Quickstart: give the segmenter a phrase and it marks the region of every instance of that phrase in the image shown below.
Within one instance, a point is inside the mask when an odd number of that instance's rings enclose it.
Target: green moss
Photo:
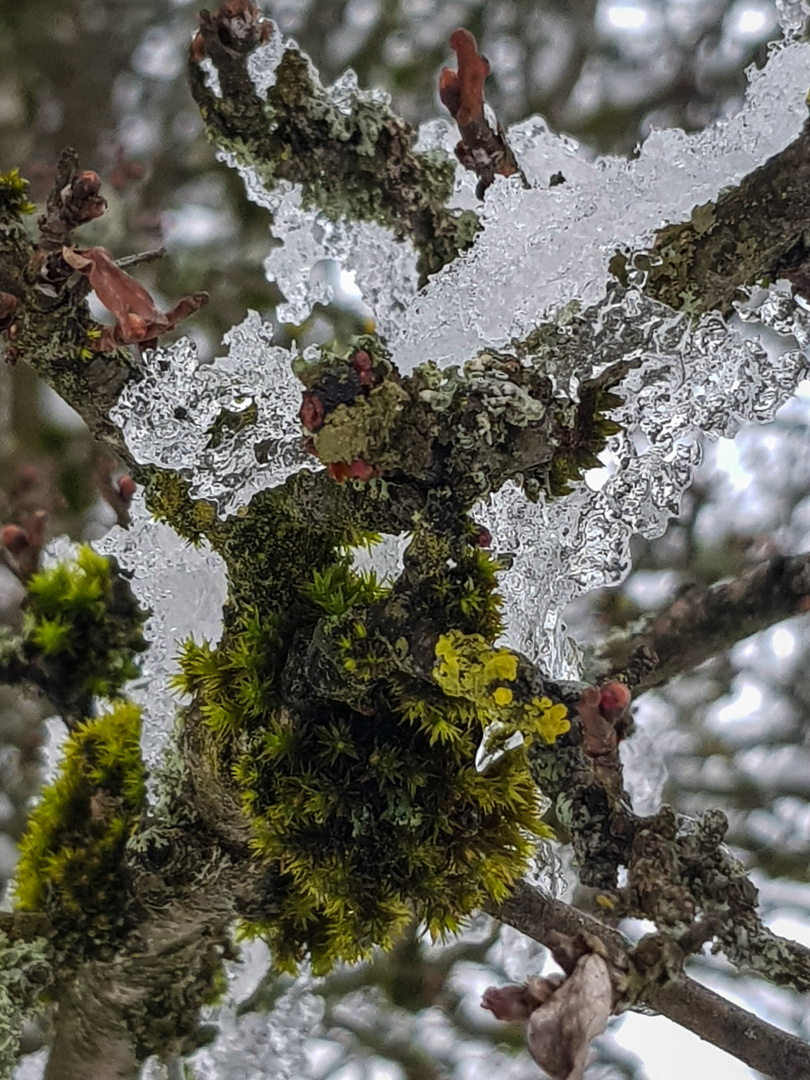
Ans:
[[[21,844],[14,888],[15,906],[24,911],[45,911],[51,919],[57,948],[75,963],[125,935],[128,892],[123,860],[125,844],[139,821],[145,798],[145,773],[140,755],[140,709],[123,700],[108,713],[80,725],[68,736],[58,778],[43,790],[41,799],[32,812]]]
[[[387,948],[414,914],[436,935],[456,930],[464,917],[489,898],[501,899],[525,868],[535,836],[548,834],[537,815],[537,793],[526,762],[525,746],[502,755],[482,776],[475,770],[475,756],[487,724],[500,720],[550,741],[555,730],[564,730],[564,707],[539,700],[523,706],[499,693],[516,685],[516,656],[453,630],[439,641],[432,686],[418,677],[408,640],[393,636],[399,601],[396,591],[352,570],[345,559],[313,571],[291,607],[268,615],[256,606],[236,620],[217,649],[188,643],[182,652],[179,685],[195,697],[196,708],[213,734],[219,772],[230,772],[253,830],[253,851],[272,869],[263,914],[252,918],[244,933],[261,935],[270,943],[277,968],[292,970],[307,952],[317,972],[365,957],[376,944]],[[435,610],[443,614],[448,597],[430,597]],[[485,554],[477,551],[473,565],[489,566]]]
[[[175,472],[151,468],[137,473],[137,479],[144,483],[146,504],[151,513],[159,520],[166,522],[182,537],[195,544],[205,537],[213,542],[222,531],[214,506],[206,500],[193,500],[189,492],[190,484]]]
[[[94,697],[116,697],[127,681],[137,675],[139,667],[134,657],[147,647],[142,634],[142,624],[146,616],[138,607],[125,581],[115,572],[109,559],[98,554],[89,545],[82,545],[75,559],[36,573],[26,583],[27,594],[23,628],[27,653],[38,653],[48,695],[70,716],[88,716]]]
[[[0,174],[0,214],[30,215],[35,212],[36,206],[27,197],[29,182],[20,176],[19,169],[15,168]]]

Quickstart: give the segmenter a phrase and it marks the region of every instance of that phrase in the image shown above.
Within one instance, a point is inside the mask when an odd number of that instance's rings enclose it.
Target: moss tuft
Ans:
[[[484,637],[452,631],[438,639],[432,686],[417,675],[409,642],[394,637],[387,622],[399,603],[395,589],[382,587],[369,575],[356,574],[345,561],[311,571],[309,581],[299,589],[294,621],[289,610],[264,616],[256,606],[232,625],[218,649],[187,643],[181,658],[180,686],[192,694],[203,721],[213,734],[219,772],[231,774],[253,830],[252,848],[272,871],[263,905],[243,930],[266,938],[278,968],[292,971],[307,953],[316,972],[366,957],[374,946],[389,947],[414,915],[425,921],[434,936],[455,931],[466,915],[489,899],[501,900],[524,870],[536,836],[549,835],[537,814],[537,793],[528,768],[524,746],[501,755],[483,775],[475,770],[475,757],[487,726],[498,720],[523,733],[525,742],[538,733],[550,741],[566,725],[564,707],[545,702],[517,703],[517,658],[506,649],[494,649]],[[475,551],[475,563],[495,578],[485,553]],[[446,619],[445,598],[431,596],[431,605]]]
[[[36,211],[36,205],[27,198],[29,182],[21,176],[19,169],[15,168],[0,174],[0,214],[30,215]]]
[[[125,580],[118,575],[109,559],[96,553],[89,545],[82,545],[75,559],[36,573],[26,583],[27,597],[23,629],[28,653],[38,654],[49,696],[72,718],[89,716],[93,697],[116,698],[125,683],[138,674],[139,667],[134,656],[147,648],[141,628],[147,614],[140,610]]]
[[[145,773],[140,754],[140,710],[133,704],[122,700],[108,713],[80,725],[68,737],[58,777],[45,791],[31,815],[21,844],[14,888],[15,905],[22,911],[44,911],[51,918],[57,949],[76,963],[125,935],[128,892],[123,862],[125,844],[139,821],[145,798]]]

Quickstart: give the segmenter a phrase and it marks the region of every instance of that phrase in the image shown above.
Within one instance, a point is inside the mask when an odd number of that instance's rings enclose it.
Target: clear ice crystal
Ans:
[[[259,491],[278,486],[303,468],[314,470],[321,466],[304,451],[298,420],[302,387],[292,371],[293,352],[272,343],[273,328],[252,311],[244,320],[224,337],[230,354],[209,365],[199,365],[196,345],[185,337],[173,345],[146,353],[143,379],[128,384],[111,414],[136,460],[173,470],[190,482],[190,496],[211,501],[222,519],[233,514]]]
[[[584,318],[587,331],[581,339],[581,372],[604,369],[620,363],[633,365],[615,388],[626,403],[611,414],[625,429],[610,440],[604,459],[603,484],[595,490],[584,481],[567,498],[529,503],[515,484],[508,484],[475,509],[472,515],[490,530],[494,550],[513,554],[512,565],[499,576],[505,603],[505,643],[531,656],[549,675],[566,680],[579,677],[581,657],[566,636],[560,613],[569,602],[594,588],[619,582],[630,569],[630,537],[637,533],[652,538],[662,534],[670,517],[678,513],[681,498],[700,459],[700,438],[732,437],[744,421],[768,422],[807,371],[807,357],[797,348],[772,357],[757,339],[745,336],[714,312],[703,316],[694,327],[688,314],[676,312],[635,290],[615,290]],[[748,320],[803,341],[810,339],[809,313],[786,294],[774,288],[741,311]]]
[[[786,34],[797,38],[803,32],[810,14],[810,5],[804,0],[775,0],[778,20]]]
[[[286,299],[276,310],[279,320],[299,324],[307,320],[315,303],[327,304],[334,298],[333,286],[313,271],[323,260],[334,260],[353,275],[365,303],[373,312],[376,331],[385,336],[390,336],[416,292],[418,281],[415,250],[409,240],[398,241],[383,227],[370,222],[332,221],[318,209],[302,207],[300,186],[282,182],[273,193],[267,193],[267,204],[274,214],[273,231],[283,244],[273,248],[263,264],[268,281],[276,283]]]
[[[353,567],[360,572],[373,571],[381,584],[390,584],[398,578],[404,567],[403,557],[410,540],[410,533],[404,532],[397,535],[383,535],[379,541],[368,549],[364,548],[352,549]]]
[[[248,73],[260,97],[265,97],[269,88],[275,84],[277,71],[287,49],[291,47],[295,47],[295,43],[285,39],[275,27],[269,41],[260,45],[252,51],[248,58]]]
[[[316,1030],[323,1016],[323,999],[312,992],[313,980],[307,973],[299,976],[279,998],[269,1013],[247,1012],[239,1016],[238,1007],[250,994],[267,970],[269,962],[267,950],[259,941],[243,947],[243,958],[239,961],[226,964],[228,988],[221,1004],[204,1011],[203,1021],[217,1023],[218,1033],[212,1044],[191,1055],[189,1061],[198,1080],[264,1080],[271,1076],[276,1080],[290,1080],[308,1075],[306,1056],[306,1043]]]
[[[141,749],[145,766],[150,772],[148,789],[151,799],[156,795],[156,774],[169,741],[180,697],[170,686],[171,677],[178,671],[176,659],[181,642],[192,635],[199,643],[204,639],[216,644],[221,634],[222,608],[227,596],[225,564],[204,540],[196,548],[183,540],[168,526],[154,521],[145,506],[140,492],[136,492],[130,508],[131,524],[127,530],[116,526],[93,546],[102,554],[115,556],[124,571],[131,575],[131,587],[141,606],[152,611],[143,631],[150,647],[143,657],[141,675],[126,686],[126,695],[142,707]]]
[[[506,348],[512,339],[523,339],[540,322],[574,299],[588,307],[604,295],[608,263],[618,249],[647,250],[657,229],[668,222],[688,220],[694,207],[715,199],[723,188],[736,182],[798,137],[806,118],[807,71],[810,67],[810,44],[791,43],[774,50],[765,69],[752,72],[745,106],[737,115],[693,136],[677,130],[653,131],[636,161],[608,157],[590,163],[572,154],[573,141],[549,133],[542,122],[526,121],[518,127],[518,143],[531,189],[526,190],[518,178],[500,179],[489,189],[482,213],[484,228],[471,249],[432,278],[414,300],[391,342],[394,362],[404,374],[425,360],[426,327],[430,327],[430,356],[441,367],[462,364],[483,347]],[[549,188],[549,167],[562,170],[567,182]],[[526,131],[533,122],[536,128],[533,136]]]

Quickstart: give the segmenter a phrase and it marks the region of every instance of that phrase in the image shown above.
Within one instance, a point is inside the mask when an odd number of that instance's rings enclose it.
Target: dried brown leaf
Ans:
[[[484,993],[481,1005],[503,1021],[528,1023],[527,1036],[528,1047],[535,1060],[552,1080],[582,1080],[592,1039],[604,1031],[612,1008],[613,992],[609,969],[601,955],[590,952],[580,956],[567,978],[560,975],[531,979],[524,984],[488,988]]]
[[[101,336],[92,343],[96,351],[107,351],[126,344],[153,345],[159,336],[173,330],[178,323],[196,311],[208,301],[207,293],[199,293],[181,300],[170,312],[163,314],[158,311],[150,294],[140,283],[117,266],[110,253],[102,247],[88,248],[80,251],[65,246],[61,252],[68,265],[86,275],[99,300],[116,319],[116,327],[103,329]]]
[[[590,1049],[590,1041],[604,1031],[611,1012],[613,995],[610,975],[606,960],[594,953],[589,953],[578,960],[573,972],[552,995],[547,1002],[533,1011],[529,1021],[527,1039],[530,1052],[539,1065],[548,1073],[551,1080],[582,1080]]]

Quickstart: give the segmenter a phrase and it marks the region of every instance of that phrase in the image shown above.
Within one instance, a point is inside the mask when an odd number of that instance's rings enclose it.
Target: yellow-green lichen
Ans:
[[[57,780],[44,788],[41,799],[32,812],[21,845],[14,887],[15,905],[22,910],[47,912],[55,931],[57,948],[77,960],[122,936],[126,922],[128,892],[123,860],[125,844],[140,819],[145,797],[145,773],[140,754],[140,710],[131,702],[119,701],[110,712],[79,725],[67,738]]]
[[[497,741],[505,743],[516,733],[521,734],[527,747],[535,737],[549,744],[569,730],[568,709],[561,703],[554,704],[550,699],[534,697],[527,703],[516,699],[512,687],[503,684],[515,682],[518,672],[518,657],[507,649],[493,649],[481,635],[467,635],[454,630],[439,638],[435,648],[436,662],[432,675],[447,696],[464,698],[475,707],[482,726],[497,725]],[[492,742],[488,740],[488,748],[492,750]]]

